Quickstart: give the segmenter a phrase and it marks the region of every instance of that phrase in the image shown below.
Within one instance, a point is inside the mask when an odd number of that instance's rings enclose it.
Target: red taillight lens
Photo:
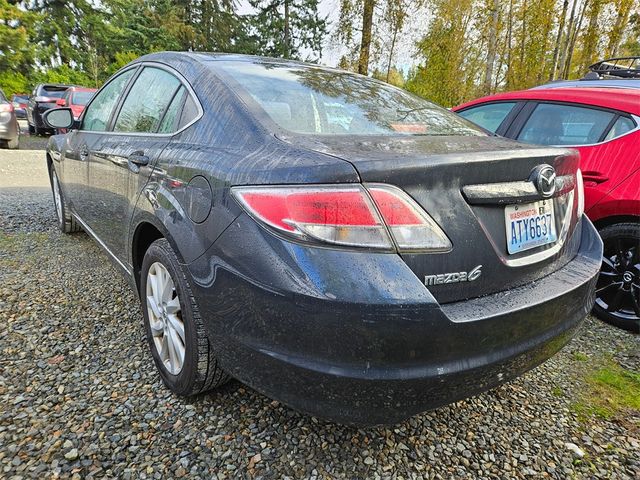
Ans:
[[[392,250],[393,246],[386,229],[366,192],[361,185],[354,186],[329,186],[263,187],[238,187],[231,190],[252,217],[286,234],[310,241],[315,240],[340,245],[353,246]]]
[[[434,252],[441,252],[450,250],[453,246],[447,236],[437,224],[414,200],[401,190],[393,186],[381,184],[370,184],[366,186],[371,195],[399,250],[407,251],[426,250]]]
[[[433,251],[446,251],[452,248],[450,241],[433,219],[412,199],[400,189],[387,185],[374,184],[364,187],[360,185],[330,186],[254,187],[236,187],[232,189],[233,194],[253,218],[283,233],[308,241],[319,241],[333,244],[381,249],[389,251],[395,248],[406,251],[426,250]]]
[[[10,103],[0,103],[0,112],[13,112],[14,110],[14,108],[12,104]]]

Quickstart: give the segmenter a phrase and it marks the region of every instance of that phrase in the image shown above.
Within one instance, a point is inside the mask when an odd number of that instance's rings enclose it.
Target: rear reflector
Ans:
[[[388,227],[399,250],[404,251],[428,250],[434,252],[443,252],[451,249],[452,245],[447,236],[431,217],[410,197],[403,191],[396,187],[380,184],[370,184],[365,186],[371,195],[384,221]]]
[[[361,185],[295,186],[273,187],[233,187],[232,192],[249,214],[260,223],[265,224],[285,235],[309,242],[321,242],[339,245],[388,250],[413,250],[448,251],[452,245],[441,229],[425,211],[400,189],[388,185],[376,184],[365,187]]]

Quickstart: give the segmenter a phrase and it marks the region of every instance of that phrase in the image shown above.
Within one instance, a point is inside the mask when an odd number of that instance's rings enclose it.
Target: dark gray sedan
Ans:
[[[73,129],[49,140],[47,159],[60,228],[66,233],[82,229],[95,239],[127,277],[140,298],[151,352],[164,383],[177,394],[192,395],[218,387],[231,375],[271,397],[308,413],[346,423],[387,424],[496,386],[543,362],[570,340],[591,308],[603,245],[583,211],[583,189],[577,154],[571,150],[534,147],[491,136],[454,114],[390,85],[351,73],[296,62],[253,57],[191,53],[157,53],[140,58],[116,73],[94,97],[76,123],[69,109],[54,109],[43,115],[51,127]]]

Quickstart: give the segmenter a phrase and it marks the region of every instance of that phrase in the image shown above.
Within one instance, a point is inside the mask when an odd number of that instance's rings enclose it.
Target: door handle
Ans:
[[[144,152],[138,151],[133,153],[128,156],[128,166],[131,171],[135,173],[139,172],[141,166],[145,166],[148,165],[150,160],[148,156],[144,155]]]

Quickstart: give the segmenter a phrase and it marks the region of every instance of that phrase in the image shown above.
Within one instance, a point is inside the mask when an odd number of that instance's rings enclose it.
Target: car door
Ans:
[[[95,207],[90,213],[89,223],[94,232],[111,252],[128,268],[128,247],[126,241],[129,222],[139,194],[149,179],[156,160],[171,139],[173,124],[168,129],[169,118],[177,113],[181,96],[187,90],[178,74],[163,66],[155,65],[144,65],[120,104],[112,122],[111,132],[103,137],[92,153],[89,168],[89,182]]]
[[[626,113],[610,109],[579,104],[573,104],[558,102],[531,102],[523,111],[523,116],[516,120],[507,136],[528,143],[576,148],[580,153],[580,167],[583,173],[587,207],[595,203],[637,168],[633,158],[638,150],[629,148],[623,137],[638,128],[638,119]]]
[[[124,71],[109,81],[98,93],[87,107],[78,130],[73,130],[67,134],[63,149],[64,158],[62,175],[62,179],[65,196],[72,209],[81,222],[86,223],[91,216],[90,211],[93,207],[89,190],[89,177],[88,172],[89,158],[103,139],[110,122],[111,117],[119,100],[135,73],[136,67]]]

